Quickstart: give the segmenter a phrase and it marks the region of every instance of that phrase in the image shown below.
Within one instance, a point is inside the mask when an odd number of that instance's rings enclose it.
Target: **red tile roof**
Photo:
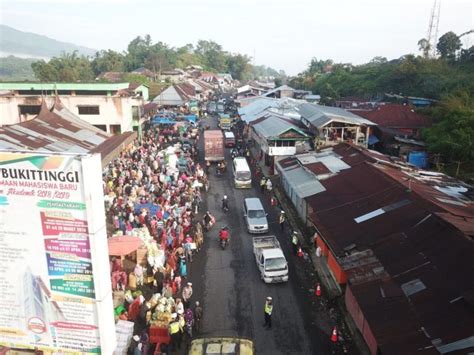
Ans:
[[[392,128],[404,128],[415,129],[431,126],[431,120],[427,117],[416,112],[411,105],[393,104],[379,105],[375,110],[348,110],[381,126]]]

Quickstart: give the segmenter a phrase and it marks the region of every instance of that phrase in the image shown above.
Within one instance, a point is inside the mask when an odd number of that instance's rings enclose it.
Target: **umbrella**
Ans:
[[[139,237],[127,236],[119,236],[117,237],[112,237],[108,239],[108,243],[109,255],[114,256],[124,256],[129,254],[135,251],[143,244],[141,239]]]

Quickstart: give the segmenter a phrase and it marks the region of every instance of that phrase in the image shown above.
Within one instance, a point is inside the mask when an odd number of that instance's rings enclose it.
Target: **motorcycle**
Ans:
[[[227,213],[229,209],[228,205],[228,201],[227,196],[223,196],[225,197],[222,200],[222,208],[225,213]]]
[[[219,240],[222,250],[224,250],[229,242],[230,237],[229,234],[227,226],[221,229],[219,233]]]

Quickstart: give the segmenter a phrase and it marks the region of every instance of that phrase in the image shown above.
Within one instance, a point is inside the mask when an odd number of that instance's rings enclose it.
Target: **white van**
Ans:
[[[234,184],[235,188],[252,188],[251,172],[245,157],[236,157],[233,161],[233,168]]]

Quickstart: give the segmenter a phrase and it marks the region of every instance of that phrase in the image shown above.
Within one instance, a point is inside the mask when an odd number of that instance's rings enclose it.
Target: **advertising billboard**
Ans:
[[[42,350],[82,353],[111,354],[115,346],[115,331],[113,311],[102,186],[102,172],[100,155],[48,154],[26,152],[22,153],[0,151],[0,345],[17,348],[36,348]]]

